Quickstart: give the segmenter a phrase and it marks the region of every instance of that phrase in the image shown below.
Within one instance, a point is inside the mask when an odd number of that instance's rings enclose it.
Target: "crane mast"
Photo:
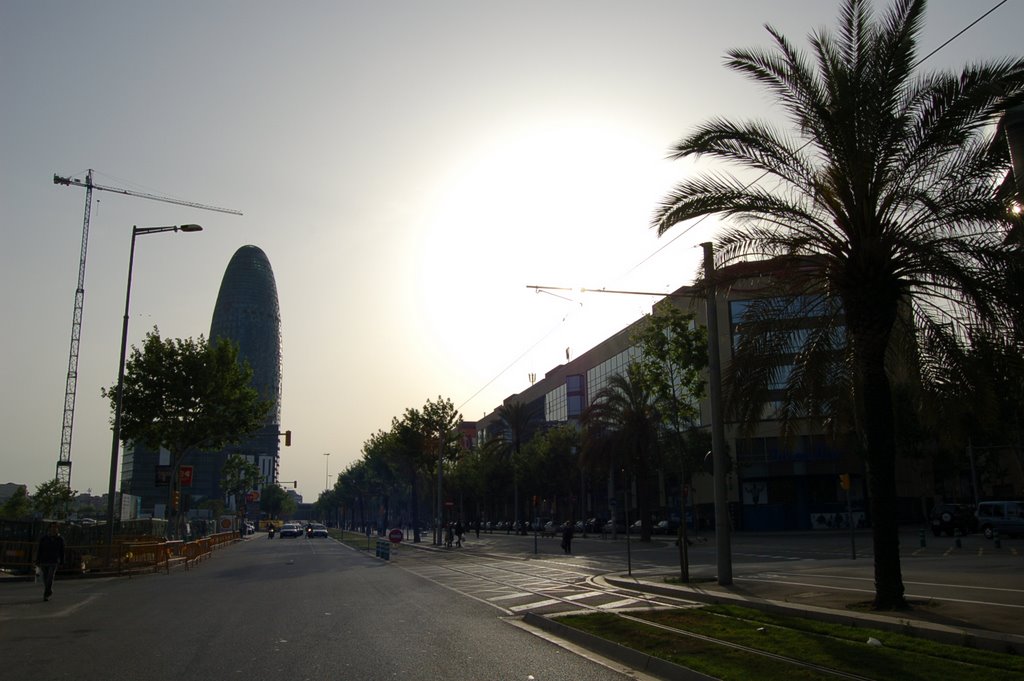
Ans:
[[[77,373],[82,317],[84,302],[84,284],[93,188],[92,181],[92,170],[89,169],[86,176],[86,195],[77,286],[75,294],[68,366],[59,458],[56,465],[56,479],[65,488],[70,489],[71,461],[71,444],[77,384]],[[56,175],[53,182],[57,182]]]
[[[75,294],[61,436],[59,456],[56,465],[56,479],[65,489],[70,489],[71,469],[71,450],[77,382],[81,329],[84,305],[86,264],[93,190],[100,190],[200,209],[237,215],[243,214],[239,211],[115,187],[93,184],[93,170],[89,168],[84,181],[78,179],[61,177],[55,174],[52,179],[56,185],[85,187],[86,193],[78,277]]]

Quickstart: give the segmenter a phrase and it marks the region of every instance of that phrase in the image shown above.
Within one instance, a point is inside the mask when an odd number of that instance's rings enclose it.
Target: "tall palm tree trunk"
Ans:
[[[899,533],[897,508],[895,420],[890,380],[886,370],[886,356],[896,321],[899,296],[898,288],[884,277],[871,274],[885,272],[885,267],[879,264],[874,267],[869,265],[855,266],[848,270],[848,285],[843,296],[848,329],[851,335],[854,366],[860,390],[858,401],[862,408],[865,450],[874,557],[875,591],[874,608],[879,610],[906,609],[899,553]]]
[[[875,592],[874,608],[882,610],[906,608],[900,563],[896,481],[894,421],[890,383],[884,368],[884,349],[878,342],[871,342],[875,347],[856,351],[862,375],[862,391],[861,400],[864,407],[864,432],[866,443],[866,456],[874,554]]]

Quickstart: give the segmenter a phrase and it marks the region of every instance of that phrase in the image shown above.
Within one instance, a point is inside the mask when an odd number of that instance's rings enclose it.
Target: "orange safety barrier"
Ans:
[[[104,572],[113,571],[119,574],[163,570],[169,573],[172,567],[183,565],[187,568],[212,555],[214,549],[226,546],[239,540],[237,533],[225,532],[187,542],[180,540],[162,540],[154,538],[141,538],[117,541],[112,549],[107,544],[91,545],[70,545],[65,547],[65,559],[60,572]],[[34,569],[35,542],[2,540],[0,544],[0,568],[19,571],[30,572]]]
[[[0,568],[15,570],[31,570],[34,564],[33,560],[35,544],[31,542],[19,541],[6,541],[0,541]]]

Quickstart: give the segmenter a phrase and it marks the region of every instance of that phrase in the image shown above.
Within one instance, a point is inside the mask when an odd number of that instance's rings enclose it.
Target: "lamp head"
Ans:
[[[198,232],[203,230],[202,226],[195,224],[184,224],[179,227],[180,231],[187,232]]]

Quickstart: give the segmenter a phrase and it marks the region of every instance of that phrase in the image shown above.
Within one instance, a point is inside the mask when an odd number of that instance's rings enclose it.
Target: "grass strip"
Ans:
[[[824,623],[732,606],[717,605],[700,608],[637,613],[631,615],[662,625],[691,632],[807,663],[875,679],[933,680],[942,678],[1002,681],[1008,678],[1024,678],[1024,659],[1014,655],[994,653],[940,643],[907,635]],[[747,679],[755,677],[762,681],[793,679],[834,678],[826,674],[756,654],[722,646],[606,613],[560,617],[558,622],[721,679]],[[882,646],[867,645],[869,636],[882,641]]]

